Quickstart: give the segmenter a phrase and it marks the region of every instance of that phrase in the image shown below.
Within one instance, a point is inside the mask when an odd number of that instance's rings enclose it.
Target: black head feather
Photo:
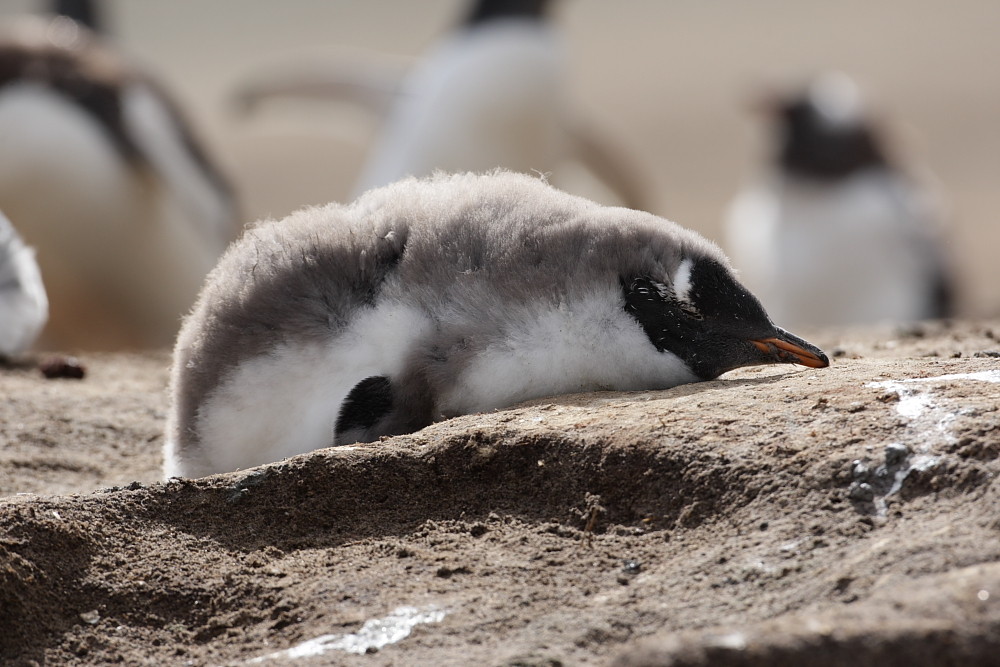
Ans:
[[[788,172],[797,176],[821,180],[841,179],[866,169],[888,166],[888,162],[876,132],[868,118],[861,113],[860,96],[853,82],[841,75],[828,75],[819,79],[803,92],[779,103],[775,108],[779,130],[778,163]]]
[[[821,351],[775,326],[758,300],[738,282],[727,268],[715,260],[702,258],[693,262],[690,275],[690,285],[683,298],[679,297],[670,285],[647,276],[621,277],[625,309],[639,324],[652,344],[661,352],[669,352],[679,357],[701,379],[711,379],[738,367],[760,364],[796,361],[787,355],[782,355],[772,347],[766,350],[754,342],[778,339],[788,342],[825,361]]]
[[[494,20],[515,18],[543,20],[551,0],[476,0],[463,22],[464,27],[479,26]]]

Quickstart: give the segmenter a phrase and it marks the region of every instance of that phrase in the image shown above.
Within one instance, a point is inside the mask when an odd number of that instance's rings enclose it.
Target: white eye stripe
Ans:
[[[693,266],[693,262],[689,259],[685,258],[678,267],[673,277],[673,292],[676,299],[681,302],[690,303],[689,293],[692,286],[691,279],[691,274]]]

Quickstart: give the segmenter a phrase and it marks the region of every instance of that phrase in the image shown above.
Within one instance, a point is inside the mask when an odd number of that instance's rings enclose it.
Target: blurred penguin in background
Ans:
[[[858,86],[843,73],[829,73],[816,78],[802,91],[764,104],[772,122],[772,155],[762,177],[739,194],[730,207],[725,228],[727,250],[746,285],[757,294],[774,319],[797,326],[908,322],[951,315],[951,281],[939,239],[940,209],[933,196],[913,179],[913,174],[898,167],[886,151],[876,126],[865,110]]]
[[[235,205],[230,187],[198,143],[176,107],[157,84],[131,65],[85,23],[99,26],[96,5],[81,0],[58,2],[55,8],[72,15],[14,17],[0,27],[0,207],[36,252],[48,292],[50,319],[42,340],[46,346],[80,349],[136,348],[169,345],[178,330],[181,316],[189,309],[204,278],[237,230]]]
[[[456,172],[490,170],[499,167],[518,172],[550,174],[557,185],[569,164],[577,164],[622,204],[634,208],[649,208],[651,187],[635,160],[595,127],[570,113],[566,89],[567,68],[563,45],[549,17],[551,0],[477,0],[469,5],[463,19],[403,75],[374,67],[328,67],[321,72],[294,67],[254,77],[240,88],[237,97],[244,108],[251,108],[266,99],[278,96],[336,97],[361,104],[384,120],[355,186],[355,195],[410,175],[425,176],[437,170]]]
[[[26,246],[7,218],[0,212],[0,361],[18,356],[29,348],[38,336],[47,320],[48,312],[48,300],[33,250]]]

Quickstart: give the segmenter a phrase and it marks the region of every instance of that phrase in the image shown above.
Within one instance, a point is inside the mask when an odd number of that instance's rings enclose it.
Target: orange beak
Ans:
[[[750,341],[757,349],[781,362],[798,364],[813,368],[824,368],[829,366],[829,361],[825,354],[818,350],[814,351],[805,348],[788,341],[775,337]]]

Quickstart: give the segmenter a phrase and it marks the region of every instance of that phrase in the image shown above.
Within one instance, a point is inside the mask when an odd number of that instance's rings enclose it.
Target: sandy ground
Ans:
[[[943,665],[996,664],[1000,649],[1000,358],[1000,321],[933,324],[910,328],[807,333],[835,356],[830,369],[760,368],[733,372],[722,379],[661,392],[554,397],[495,413],[464,417],[371,445],[325,450],[259,468],[193,481],[158,482],[168,360],[166,354],[84,356],[85,380],[45,380],[31,362],[0,371],[0,471],[0,661],[5,664],[376,665]]]

